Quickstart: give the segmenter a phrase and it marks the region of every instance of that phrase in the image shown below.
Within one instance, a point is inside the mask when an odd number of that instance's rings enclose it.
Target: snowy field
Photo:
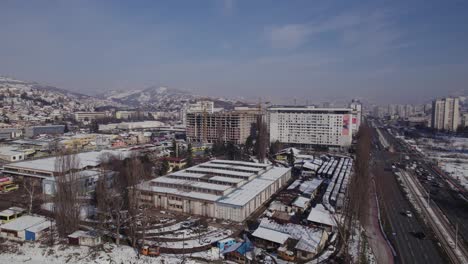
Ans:
[[[56,245],[52,247],[48,247],[37,243],[25,243],[21,246],[20,244],[8,241],[6,241],[0,244],[1,251],[0,256],[0,263],[17,264],[31,263],[36,264],[62,264],[66,263],[89,264],[139,264],[154,263],[177,264],[182,263],[184,256],[181,255],[162,255],[156,258],[141,256],[138,258],[137,253],[133,248],[126,246],[117,246],[114,244],[105,244],[101,247],[95,248],[61,245]],[[193,257],[215,260],[218,254],[208,251],[194,254]],[[190,260],[188,253],[185,257],[189,258],[183,263],[201,263],[194,260]]]
[[[468,189],[468,138],[448,137],[445,137],[437,139],[424,138],[415,140],[406,140],[406,142],[418,148],[418,150],[432,159],[437,161],[439,166],[443,170],[454,179],[464,186],[465,189]]]

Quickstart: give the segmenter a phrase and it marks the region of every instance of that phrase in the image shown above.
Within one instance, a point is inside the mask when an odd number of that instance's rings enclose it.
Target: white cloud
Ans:
[[[234,10],[235,6],[235,1],[233,0],[223,0],[222,7],[224,14],[229,15],[230,13],[231,15]]]
[[[272,47],[277,48],[282,48],[291,49],[296,48],[304,44],[308,37],[311,32],[305,25],[297,24],[291,24],[272,28],[268,33],[269,37]]]

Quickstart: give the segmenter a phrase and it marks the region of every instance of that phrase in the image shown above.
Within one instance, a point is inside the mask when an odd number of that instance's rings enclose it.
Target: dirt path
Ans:
[[[368,199],[369,203],[366,221],[363,224],[366,231],[366,235],[368,236],[368,241],[370,245],[378,263],[387,264],[385,263],[393,264],[394,260],[391,248],[386,241],[381,231],[379,222],[378,217],[378,208],[377,201],[375,198],[375,187],[373,179],[371,185],[370,183],[371,190],[370,190]]]

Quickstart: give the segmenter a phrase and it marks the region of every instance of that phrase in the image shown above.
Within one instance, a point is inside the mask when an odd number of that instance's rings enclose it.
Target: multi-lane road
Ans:
[[[394,173],[388,170],[392,163],[397,157],[377,144],[373,144],[374,148],[372,154],[371,173],[374,178],[382,212],[383,220],[387,235],[395,249],[397,254],[395,262],[398,263],[447,263],[446,259],[436,242],[432,238],[429,231],[425,229],[424,225],[420,223],[414,211],[411,218],[404,213],[409,210],[412,211],[412,207],[409,201],[405,197],[400,188]],[[424,232],[428,236],[423,239],[418,238],[414,235],[419,232]],[[374,129],[374,142],[378,142],[377,134]]]
[[[379,138],[374,135],[375,148],[374,157],[377,162],[382,159],[383,165],[387,168],[395,162],[399,162],[409,159],[409,162],[417,161],[418,171],[405,171],[404,176],[410,178],[402,178],[413,184],[412,191],[420,194],[419,205],[426,204],[427,193],[430,192],[430,206],[424,207],[429,209],[434,215],[429,218],[427,210],[422,210],[431,229],[426,231],[433,240],[438,242],[436,248],[441,250],[441,245],[447,254],[441,252],[443,256],[447,256],[455,263],[465,263],[467,254],[467,249],[462,237],[466,237],[468,230],[468,205],[463,195],[466,197],[466,193],[460,192],[459,188],[454,187],[450,180],[435,169],[432,164],[425,159],[419,152],[413,150],[404,142],[398,139],[383,128],[380,131],[385,140],[392,148],[392,152],[386,151],[379,142]],[[452,245],[455,238],[455,225],[458,225],[460,234],[461,234],[457,250],[454,250]],[[405,242],[393,237],[392,239],[403,260],[405,255],[399,247],[400,241],[403,245]],[[391,186],[392,182],[386,181],[387,177],[379,177],[384,186]],[[392,222],[392,216],[387,216],[389,222]],[[381,196],[385,197],[385,191],[384,189]],[[424,225],[419,225],[420,229],[424,229]],[[409,156],[405,159],[401,159],[402,156]],[[458,262],[456,259],[456,253],[458,253]],[[392,172],[386,172],[392,176]],[[397,196],[396,192],[393,197]]]

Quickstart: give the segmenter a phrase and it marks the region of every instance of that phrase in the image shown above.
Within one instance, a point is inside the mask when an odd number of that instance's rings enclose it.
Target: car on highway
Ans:
[[[413,236],[419,239],[424,239],[426,236],[424,232],[418,231],[414,231],[410,232]]]
[[[412,211],[407,210],[405,213],[406,216],[409,217],[413,217],[412,213],[410,212]]]

